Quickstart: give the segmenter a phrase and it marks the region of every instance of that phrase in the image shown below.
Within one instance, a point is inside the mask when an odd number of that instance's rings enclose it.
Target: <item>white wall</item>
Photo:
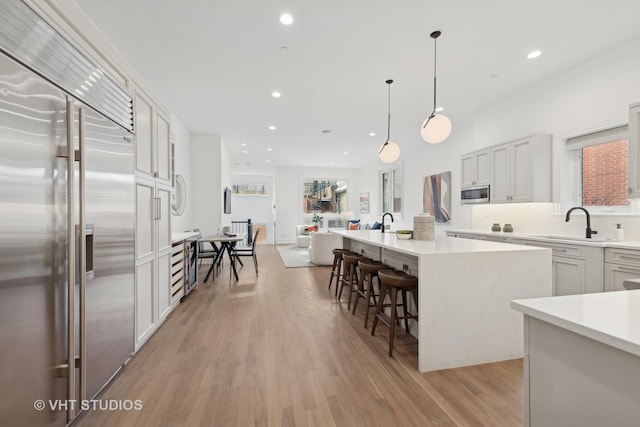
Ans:
[[[216,233],[219,226],[228,225],[230,215],[223,214],[223,187],[231,185],[231,180],[228,149],[223,143],[220,137],[216,135],[204,135],[192,134],[190,148],[191,175],[193,184],[191,193],[193,197],[191,205],[191,220],[192,228],[199,227],[203,235]]]
[[[179,232],[189,230],[195,228],[191,220],[191,204],[193,199],[191,169],[191,150],[190,135],[188,131],[176,116],[172,114],[171,119],[171,135],[175,145],[175,173],[180,175],[184,178],[186,185],[186,207],[182,215],[172,215],[171,227],[173,232]]]
[[[234,195],[232,198],[232,220],[242,220],[251,219],[254,224],[265,224],[267,228],[267,243],[273,243],[273,225],[274,221],[273,208],[275,204],[274,185],[274,178],[273,174],[267,175],[242,175],[236,174],[232,176],[232,184],[268,184],[269,192],[268,196],[248,196]]]
[[[461,206],[458,195],[460,187],[460,155],[488,146],[517,139],[535,133],[548,133],[554,135],[554,148],[561,143],[561,135],[628,119],[628,105],[640,101],[640,38],[636,38],[582,64],[501,100],[465,118],[453,118],[453,132],[449,139],[437,146],[421,142],[416,131],[416,140],[401,142],[404,177],[404,218],[402,224],[394,224],[394,228],[412,227],[412,217],[422,211],[422,181],[425,176],[447,171],[452,172],[452,222],[447,225],[437,225],[438,234],[442,234],[448,228],[470,228],[489,229],[493,222],[511,222],[517,231],[557,233],[580,235],[584,232],[584,219],[577,216],[568,223],[564,223],[564,216],[554,212],[553,204],[506,204],[474,206]],[[640,240],[640,217],[598,216],[594,221],[593,229],[601,229],[601,237],[608,237],[617,222],[623,223],[626,239]],[[359,191],[370,191],[372,214],[379,204],[373,197],[379,190],[379,184],[374,175],[381,165],[374,164],[360,170],[359,175],[363,184]],[[553,176],[557,188],[559,178]],[[555,165],[554,171],[559,172],[559,165]]]
[[[295,226],[299,224],[308,223],[311,215],[303,215],[302,195],[303,191],[303,182],[305,178],[328,178],[344,180],[347,184],[348,200],[348,210],[357,214],[359,207],[359,173],[358,169],[324,168],[277,168],[275,172],[276,202],[276,243],[295,243]]]

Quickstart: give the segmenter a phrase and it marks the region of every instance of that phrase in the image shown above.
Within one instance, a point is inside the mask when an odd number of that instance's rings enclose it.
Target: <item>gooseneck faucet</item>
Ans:
[[[586,216],[586,238],[591,238],[592,234],[597,234],[597,231],[591,229],[590,218],[590,214],[586,208],[582,207],[574,207],[570,209],[569,209],[566,214],[565,222],[569,222],[571,212],[575,210],[581,210],[585,212]]]
[[[385,231],[385,218],[387,215],[391,217],[391,221],[393,224],[394,220],[393,215],[390,213],[388,212],[383,214],[382,219],[381,232],[384,233]]]

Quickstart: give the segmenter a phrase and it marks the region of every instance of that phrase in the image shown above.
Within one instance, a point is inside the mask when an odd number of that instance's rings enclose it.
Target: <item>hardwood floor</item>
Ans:
[[[522,426],[523,420],[522,359],[427,373],[417,371],[417,342],[398,328],[392,359],[387,356],[387,327],[380,323],[375,338],[363,326],[364,304],[359,304],[357,315],[350,314],[345,303],[338,303],[328,289],[329,267],[285,268],[274,245],[257,246],[261,275],[256,279],[251,262],[241,269],[239,282],[230,282],[228,265],[213,283],[200,284],[174,311],[166,322],[130,362],[99,399],[142,400],[142,411],[91,411],[80,417],[76,426],[409,426]]]

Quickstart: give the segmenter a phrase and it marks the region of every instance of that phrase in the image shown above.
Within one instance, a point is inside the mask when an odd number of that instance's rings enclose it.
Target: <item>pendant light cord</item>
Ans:
[[[433,91],[434,97],[433,106],[433,110],[431,114],[425,122],[422,128],[426,128],[430,120],[435,116],[436,108],[436,94],[437,86],[436,82],[437,78],[436,79],[437,65],[437,38],[441,35],[440,31],[435,31],[431,33],[430,37],[434,39],[434,76]]]
[[[387,134],[387,138],[385,142],[381,147],[379,151],[380,154],[387,145],[388,145],[390,138],[390,92],[391,94],[390,89],[391,85],[394,81],[390,79],[385,82],[388,84],[388,117]]]

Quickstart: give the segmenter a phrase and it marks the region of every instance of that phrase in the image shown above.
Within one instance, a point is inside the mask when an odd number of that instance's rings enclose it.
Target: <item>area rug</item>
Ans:
[[[299,267],[312,267],[317,266],[309,261],[308,250],[307,248],[301,248],[294,245],[276,245],[276,246],[286,268],[290,268]]]

